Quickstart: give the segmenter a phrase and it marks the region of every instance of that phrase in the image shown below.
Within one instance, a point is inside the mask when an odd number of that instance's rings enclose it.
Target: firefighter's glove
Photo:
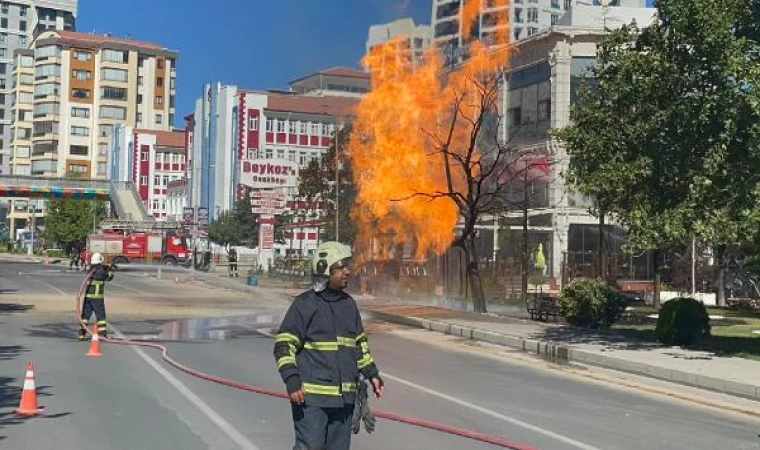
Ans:
[[[353,434],[359,434],[363,422],[365,430],[370,435],[375,429],[376,419],[372,413],[369,406],[368,387],[365,381],[360,381],[358,384],[358,388],[352,420],[352,430]]]

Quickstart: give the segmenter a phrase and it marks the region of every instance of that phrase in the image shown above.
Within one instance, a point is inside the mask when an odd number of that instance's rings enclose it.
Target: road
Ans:
[[[82,273],[68,273],[55,267],[0,261],[0,449],[147,449],[170,448],[195,449],[291,449],[292,433],[288,406],[283,401],[233,389],[194,378],[165,364],[157,351],[104,344],[102,358],[85,358],[88,344],[76,341],[71,311]],[[467,345],[450,337],[368,321],[372,349],[382,371],[386,374],[387,397],[372,405],[400,413],[501,436],[542,449],[760,449],[760,421],[589,382],[527,363],[492,356],[486,347]],[[106,289],[110,320],[125,335],[164,340],[171,354],[182,363],[207,372],[269,388],[282,389],[272,358],[272,340],[264,334],[278,322],[284,304],[262,295],[212,289],[185,279],[156,279],[136,273],[118,273],[116,283]],[[354,440],[356,449],[491,449],[495,447],[428,430],[381,420],[374,435],[361,434]],[[39,402],[46,407],[45,415],[30,419],[17,418],[11,411],[18,405],[26,361],[34,361]]]

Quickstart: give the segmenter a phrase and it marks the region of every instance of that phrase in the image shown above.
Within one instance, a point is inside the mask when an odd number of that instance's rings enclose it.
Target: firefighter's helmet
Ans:
[[[91,264],[95,265],[104,263],[103,262],[103,257],[101,253],[94,253],[91,258]]]
[[[330,277],[330,270],[334,267],[341,267],[347,265],[352,257],[352,252],[349,246],[333,241],[323,243],[319,246],[312,260],[312,275]]]

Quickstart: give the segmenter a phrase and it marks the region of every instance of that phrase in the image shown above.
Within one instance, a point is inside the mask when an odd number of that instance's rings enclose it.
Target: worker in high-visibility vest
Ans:
[[[295,450],[312,449],[346,450],[350,448],[352,426],[359,418],[354,416],[354,411],[361,412],[366,427],[369,411],[360,394],[366,394],[365,385],[360,376],[369,381],[376,397],[381,398],[385,387],[371,353],[358,308],[353,298],[344,291],[348,283],[351,248],[337,242],[326,242],[318,247],[312,263],[313,284],[311,289],[296,297],[285,316],[275,338],[274,355],[291,402],[295,433]]]
[[[111,267],[103,264],[103,256],[99,253],[94,253],[91,258],[91,268],[88,274],[87,288],[85,292],[84,301],[81,317],[82,323],[78,332],[78,336],[79,340],[84,340],[86,336],[86,329],[83,327],[89,323],[90,316],[94,313],[96,317],[98,334],[103,337],[108,337],[107,323],[105,305],[105,283],[109,281],[113,280],[114,276]]]

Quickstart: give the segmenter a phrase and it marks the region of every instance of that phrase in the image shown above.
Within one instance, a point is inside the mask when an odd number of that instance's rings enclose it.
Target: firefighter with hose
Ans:
[[[351,433],[358,433],[362,421],[368,433],[374,431],[374,418],[369,410],[366,381],[370,381],[375,397],[383,396],[384,384],[370,351],[358,308],[353,298],[343,290],[348,286],[352,253],[348,246],[335,242],[325,242],[317,249],[312,262],[312,288],[298,296],[290,306],[275,337],[274,355],[290,399],[295,431],[295,450],[313,450],[317,449],[346,450],[350,448]]]
[[[107,326],[106,313],[104,299],[104,293],[105,283],[112,280],[114,276],[110,266],[103,264],[103,256],[99,253],[94,253],[91,258],[91,268],[87,275],[87,287],[85,293],[81,317],[82,323],[78,332],[78,340],[85,340],[86,332],[84,325],[88,324],[90,316],[94,313],[96,317],[97,323],[98,334],[103,337],[107,337]]]

